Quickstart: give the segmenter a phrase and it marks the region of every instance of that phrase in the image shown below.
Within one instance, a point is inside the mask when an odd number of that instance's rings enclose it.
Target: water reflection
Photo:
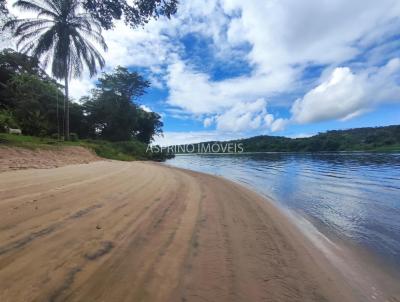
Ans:
[[[225,155],[190,155],[178,156],[167,163],[180,167],[223,176],[246,184],[277,201],[282,205],[305,215],[337,235],[357,242],[376,252],[396,265],[400,268],[400,154],[354,153],[330,153],[308,154],[278,153],[257,154]]]

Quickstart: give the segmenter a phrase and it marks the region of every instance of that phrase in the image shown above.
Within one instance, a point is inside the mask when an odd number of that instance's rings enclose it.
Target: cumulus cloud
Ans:
[[[281,131],[290,124],[297,123],[304,124],[330,119],[349,119],[361,114],[384,102],[398,100],[399,90],[397,77],[399,61],[393,58],[398,45],[391,45],[387,38],[396,34],[400,25],[400,0],[342,0],[330,1],[308,0],[264,0],[193,0],[181,1],[177,14],[170,20],[163,18],[150,21],[144,28],[132,29],[117,21],[115,29],[103,33],[110,49],[105,55],[107,72],[118,65],[148,69],[148,78],[156,88],[165,89],[167,95],[163,101],[169,116],[184,119],[195,118],[202,121],[205,128],[215,126],[218,132],[253,130]],[[221,62],[234,62],[239,59],[247,63],[251,71],[241,75],[219,79],[212,76],[212,72],[187,56],[181,38],[192,33],[206,40],[213,57],[206,59]],[[77,99],[94,87],[95,80],[86,75],[81,79],[71,81],[71,95]],[[268,108],[285,105],[293,116],[287,119],[274,117],[268,110],[264,100],[268,100]],[[304,79],[304,70],[317,65],[326,67],[321,78]],[[303,97],[296,99],[279,98],[280,94],[293,92]],[[360,55],[368,59],[357,65],[356,61]],[[202,132],[204,138],[214,132]]]
[[[274,120],[271,125],[270,130],[271,128],[271,132],[281,131],[285,129],[289,122],[287,119],[281,118],[277,118],[279,119]]]
[[[144,28],[138,29],[132,29],[121,21],[116,22],[116,26],[113,30],[105,31],[103,34],[108,46],[109,50],[103,53],[108,69],[119,65],[124,66],[137,66],[150,68],[159,66],[166,63],[168,59],[176,50],[174,45],[168,38],[163,30],[166,26],[164,18],[157,21],[151,20]]]
[[[364,93],[363,89],[363,85],[361,81],[349,68],[345,67],[346,68],[336,68],[332,73],[329,79],[310,91],[301,99],[296,100],[292,107],[291,111],[295,122],[302,123],[315,122],[335,118],[344,118],[348,115],[353,113],[358,110],[363,100]]]
[[[366,70],[354,75],[349,66],[336,69],[334,67],[361,54],[368,45],[375,43],[377,38],[389,33],[398,22],[400,11],[400,2],[393,0],[385,0],[379,5],[373,0],[323,2],[315,0],[308,0],[300,2],[293,0],[271,1],[256,1],[222,0],[219,7],[214,0],[208,2],[213,9],[207,11],[206,20],[219,19],[227,28],[224,36],[220,30],[194,26],[196,31],[214,39],[214,46],[229,57],[229,51],[244,44],[252,45],[245,59],[254,67],[252,74],[221,80],[212,80],[208,74],[202,71],[198,71],[187,62],[178,58],[172,62],[167,70],[166,83],[170,93],[167,99],[167,103],[194,114],[216,114],[215,122],[217,129],[224,130],[240,131],[246,127],[250,129],[262,129],[266,127],[272,131],[281,131],[291,123],[304,123],[332,119],[350,119],[370,109],[371,96],[367,101],[365,95],[370,92],[374,97],[384,92],[374,88],[366,88],[372,84],[368,77],[378,72],[364,63]],[[293,115],[292,119],[275,118],[270,114],[249,112],[238,115],[238,108],[248,102],[256,103],[258,98],[274,96],[282,92],[291,91],[300,87],[303,68],[317,64],[323,64],[328,66],[327,70],[333,70],[332,77],[294,103],[291,111]],[[198,17],[205,13],[198,2],[194,1],[191,8],[199,9],[196,14],[185,5],[185,14],[194,14]],[[384,94],[396,89],[392,80],[386,86]],[[204,127],[209,127],[213,122],[207,117],[204,122]],[[375,77],[375,87],[382,75],[378,73]],[[232,122],[232,116],[236,116],[236,123]],[[326,89],[326,93],[317,92]],[[352,26],[356,21],[358,26]],[[312,96],[320,94],[318,98]]]
[[[347,120],[355,117],[383,102],[391,102],[399,100],[400,91],[398,70],[400,70],[400,59],[393,59],[384,66],[379,68],[370,68],[356,73],[347,67],[342,67],[334,69],[327,79],[310,91],[302,98],[295,101],[291,109],[293,122],[301,124],[336,119]]]
[[[275,119],[274,116],[267,111],[267,104],[266,99],[260,98],[255,101],[236,102],[232,107],[222,113],[210,117],[206,117],[203,121],[204,127],[209,127],[215,123],[216,125],[216,130],[221,133],[230,132],[236,132],[243,133],[250,132],[254,130],[261,129],[273,132],[282,130],[286,124],[286,121],[281,119]]]
[[[252,103],[248,102],[238,102],[230,109],[216,118],[217,122],[217,129],[225,131],[241,131],[260,128],[263,117],[266,113],[265,109],[266,105],[265,101],[262,99],[260,99]]]
[[[278,130],[279,126],[277,128],[277,120],[274,120],[273,115],[267,112],[267,104],[265,100],[261,98],[253,102],[238,102],[231,108],[222,114],[216,116],[217,130],[223,131],[227,131],[240,132],[250,131],[262,128],[270,128],[272,132]]]
[[[177,60],[169,66],[166,81],[170,91],[167,102],[170,105],[179,107],[191,113],[199,114],[216,113],[229,109],[236,104],[246,100],[255,100],[263,96],[272,94],[275,92],[282,91],[290,87],[293,70],[287,69],[281,69],[272,74],[261,74],[246,76],[242,76],[220,81],[211,81],[209,75],[195,70],[180,60]]]
[[[248,58],[266,72],[278,67],[293,64],[306,64],[310,63],[327,64],[342,62],[352,58],[361,51],[357,44],[364,42],[364,44],[370,43],[380,36],[395,24],[400,13],[400,2],[395,0],[383,0],[378,3],[374,0],[359,0],[349,1],[345,0],[329,1],[309,0],[299,1],[295,0],[265,1],[249,0],[245,1],[239,0],[222,0],[225,11],[232,14],[239,11],[230,23],[228,30],[228,40],[234,44],[241,42],[248,42],[253,46]]]

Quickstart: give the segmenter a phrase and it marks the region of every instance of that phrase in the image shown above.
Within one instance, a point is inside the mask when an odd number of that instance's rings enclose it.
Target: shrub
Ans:
[[[19,128],[19,127],[13,116],[11,112],[7,110],[0,110],[0,132],[7,132],[7,128]]]
[[[53,135],[52,133],[50,137],[55,140],[58,140],[59,138],[59,134],[57,133],[53,133]]]
[[[79,138],[77,134],[75,133],[70,133],[70,141],[71,141],[75,142],[79,140]]]

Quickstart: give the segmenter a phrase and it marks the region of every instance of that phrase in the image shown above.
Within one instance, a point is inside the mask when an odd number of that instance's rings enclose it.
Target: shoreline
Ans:
[[[397,285],[400,279],[400,275],[396,270],[391,267],[389,262],[385,262],[370,251],[366,250],[352,242],[336,236],[336,235],[328,230],[324,232],[317,226],[305,215],[294,211],[277,202],[271,197],[257,189],[249,183],[234,179],[228,179],[221,175],[197,171],[173,166],[166,163],[168,167],[209,175],[234,184],[244,188],[262,197],[267,204],[275,211],[275,216],[288,223],[290,228],[295,228],[294,233],[303,238],[305,246],[314,257],[329,271],[334,270],[337,275],[342,277],[351,285],[352,291],[361,301],[400,301],[400,291]],[[330,264],[322,263],[326,261]]]
[[[83,164],[106,159],[101,158],[94,154],[94,152],[86,148],[79,146],[62,146],[56,147],[50,146],[47,148],[30,149],[19,147],[4,146],[0,145],[0,173],[14,170],[33,169],[40,169],[53,168],[76,164]]]
[[[224,178],[149,162],[124,163],[112,161],[100,161],[82,165],[76,165],[53,169],[24,170],[0,173],[0,216],[0,301],[58,300],[79,301],[90,299],[109,301],[131,301],[134,296],[139,301],[261,301],[267,297],[274,301],[364,301],[337,271],[272,201],[245,187]]]
[[[400,301],[400,290],[397,285],[400,280],[400,274],[391,264],[370,251],[355,243],[338,236],[322,225],[318,225],[303,213],[299,213],[274,200],[274,198],[259,190],[249,183],[241,181],[237,179],[230,179],[226,178],[222,175],[203,172],[177,167],[168,164],[167,161],[166,165],[175,168],[202,173],[226,180],[243,187],[259,195],[281,215],[283,220],[287,220],[291,225],[297,229],[308,243],[308,247],[316,248],[322,255],[318,255],[319,258],[325,258],[335,270],[351,284],[352,288],[363,301]]]

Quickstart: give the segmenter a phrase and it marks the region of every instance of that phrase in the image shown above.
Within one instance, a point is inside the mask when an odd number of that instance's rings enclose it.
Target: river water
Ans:
[[[309,154],[287,153],[259,153],[255,154],[213,155],[179,155],[166,162],[170,165],[221,176],[246,185],[270,198],[280,206],[304,217],[326,235],[330,234],[352,242],[370,251],[400,271],[400,154],[378,153],[327,153]]]

